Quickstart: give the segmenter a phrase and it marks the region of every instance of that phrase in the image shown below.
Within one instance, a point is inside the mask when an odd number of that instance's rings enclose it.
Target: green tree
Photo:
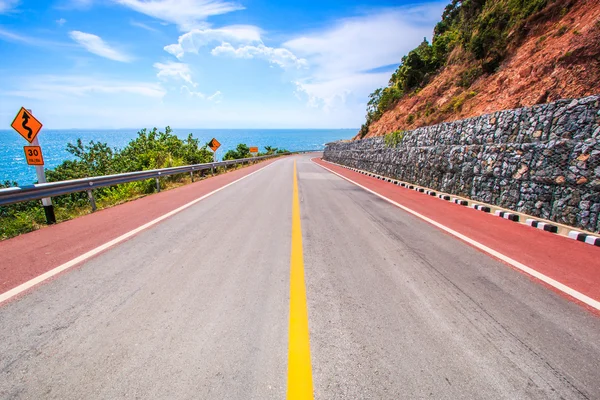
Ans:
[[[251,155],[249,148],[246,144],[238,144],[235,150],[230,150],[226,152],[223,158],[223,160],[241,159],[245,158],[249,158]]]

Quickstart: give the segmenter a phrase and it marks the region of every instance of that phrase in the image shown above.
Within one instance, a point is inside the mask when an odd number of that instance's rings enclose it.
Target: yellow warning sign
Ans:
[[[24,146],[24,150],[26,159],[28,164],[31,165],[44,165],[43,155],[42,154],[41,147],[39,146]]]
[[[22,107],[19,111],[13,122],[10,126],[14,129],[29,142],[32,143],[42,127],[42,123],[35,118],[32,114]]]
[[[214,152],[218,151],[216,150],[222,145],[216,140],[218,139],[214,138],[209,142],[209,146],[213,151]]]
[[[250,147],[249,149],[250,153],[258,153],[259,151],[258,147]]]

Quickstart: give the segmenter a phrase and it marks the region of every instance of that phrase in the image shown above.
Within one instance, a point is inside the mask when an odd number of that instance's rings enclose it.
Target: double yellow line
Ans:
[[[312,370],[310,356],[310,348],[306,291],[304,269],[301,222],[300,217],[300,206],[298,190],[296,161],[294,162],[292,218],[290,287],[289,341],[288,346],[288,367],[287,400],[313,400]]]

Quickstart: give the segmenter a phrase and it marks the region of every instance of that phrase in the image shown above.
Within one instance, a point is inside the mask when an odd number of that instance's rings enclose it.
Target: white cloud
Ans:
[[[249,43],[260,42],[261,38],[261,31],[258,27],[247,25],[233,25],[215,29],[194,29],[178,37],[178,43],[165,46],[164,50],[182,60],[185,53],[198,53],[199,49],[211,43],[218,42]]]
[[[415,11],[407,8],[395,11],[388,11],[378,14],[342,20],[332,29],[310,35],[302,36],[284,43],[284,47],[289,48],[319,65],[321,75],[337,76],[341,73],[348,72],[366,71],[379,67],[392,64],[399,64],[402,56],[417,45],[426,36],[430,36],[435,19],[428,24],[414,24],[413,18],[423,19],[424,16],[414,17]],[[425,13],[429,14],[429,10],[419,7]],[[436,3],[435,8],[439,8]]]
[[[215,93],[207,98],[207,100],[212,101],[216,103],[220,103],[223,97],[222,93],[220,91],[216,91]]]
[[[135,95],[153,98],[162,98],[166,93],[163,87],[156,83],[152,83],[135,81],[125,81],[108,79],[101,77],[94,77],[74,75],[70,76],[41,75],[20,80],[19,89],[5,92],[3,93],[7,95],[28,98],[50,100],[58,98],[71,98],[74,96],[80,97],[89,96],[93,97],[99,94],[126,94]]]
[[[187,96],[190,97],[196,97],[202,99],[203,99],[206,97],[202,92],[196,91],[191,90],[188,86],[184,85],[183,85],[180,90],[180,93],[189,95]]]
[[[37,43],[37,39],[35,38],[20,35],[0,28],[0,38],[10,41],[27,43],[28,44],[32,44],[32,45]]]
[[[307,94],[310,105],[319,105],[330,108],[337,104],[343,104],[350,95],[365,102],[368,94],[378,87],[387,85],[391,72],[372,72],[380,68],[399,64],[403,55],[415,47],[427,36],[431,36],[433,27],[439,18],[444,6],[442,3],[430,3],[414,7],[403,7],[364,16],[340,20],[331,28],[297,37],[284,43],[283,46],[293,51],[297,55],[306,59],[311,67],[309,74],[296,82],[299,90]]]
[[[188,64],[170,61],[166,63],[156,63],[152,66],[158,70],[157,77],[162,80],[175,79],[180,79],[190,84],[196,88],[197,84],[193,82],[191,75],[191,71]]]
[[[50,41],[36,37],[26,36],[9,31],[5,30],[0,27],[0,39],[7,41],[14,42],[24,43],[32,46],[45,47],[73,47],[76,46],[70,43],[65,43]]]
[[[19,5],[20,1],[21,0],[0,0],[0,14],[8,13],[12,11]]]
[[[113,0],[122,5],[144,14],[167,22],[176,24],[181,30],[187,30],[204,25],[203,23],[208,17],[227,13],[245,8],[234,2],[219,0]]]
[[[194,29],[178,37],[178,43],[165,46],[166,51],[181,60],[187,52],[197,54],[200,49],[212,43],[220,43],[220,45],[212,49],[211,54],[215,56],[222,55],[227,55],[238,58],[259,58],[264,59],[285,69],[290,68],[307,68],[307,60],[296,57],[289,49],[265,46],[261,39],[261,31],[259,27],[248,25],[235,25],[214,29]],[[236,49],[232,43],[239,45]]]
[[[320,80],[311,78],[307,78],[294,82],[297,86],[297,93],[302,92],[308,97],[308,105],[312,107],[321,107],[326,111],[330,111],[338,106],[343,106],[351,95],[361,103],[366,103],[366,95],[389,80],[390,72],[383,72],[381,73],[358,73],[346,75],[326,80]]]
[[[282,48],[273,48],[260,44],[256,46],[252,45],[246,45],[235,48],[228,42],[225,42],[211,51],[211,55],[229,55],[238,58],[245,58],[249,59],[254,58],[259,58],[264,59],[285,69],[290,68],[307,68],[308,65],[306,60],[296,57],[293,53],[286,49]]]
[[[69,34],[72,39],[90,52],[99,56],[110,59],[115,61],[126,62],[132,61],[132,57],[120,51],[113,48],[103,41],[99,36],[79,31],[71,31]]]
[[[59,26],[63,26],[67,21],[66,19],[62,18],[58,19],[60,20],[56,20],[56,22]]]
[[[141,28],[151,32],[159,32],[159,30],[141,22],[135,21],[131,21],[130,23],[132,26]]]
[[[192,98],[195,97],[200,99],[204,99],[215,103],[220,103],[223,97],[222,93],[219,91],[217,91],[211,95],[207,97],[206,95],[201,92],[192,90],[188,87],[184,85],[184,86],[181,87],[180,92],[183,93],[187,94],[187,96]]]

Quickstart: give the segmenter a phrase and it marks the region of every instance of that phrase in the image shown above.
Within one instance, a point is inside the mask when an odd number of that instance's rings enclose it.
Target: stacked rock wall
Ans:
[[[525,108],[502,111],[469,119],[420,128],[405,132],[405,136],[397,145],[387,144],[384,136],[349,142],[335,142],[327,145],[324,154],[325,160],[369,171],[445,192],[466,197],[594,232],[600,232],[600,96],[591,96],[582,99],[566,100]]]

